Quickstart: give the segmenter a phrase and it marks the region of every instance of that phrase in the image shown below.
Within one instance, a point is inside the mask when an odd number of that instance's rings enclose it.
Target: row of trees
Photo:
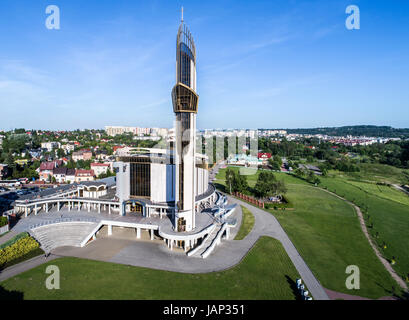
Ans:
[[[298,177],[303,179],[313,184],[318,184],[321,182],[318,176],[312,171],[300,168],[296,168],[298,169],[294,170],[294,174]]]
[[[288,191],[284,182],[277,179],[273,172],[269,171],[260,171],[256,184],[254,188],[250,188],[245,175],[241,175],[239,171],[228,168],[226,171],[226,181],[227,191],[231,193],[237,192],[244,193],[249,193],[261,199],[272,197],[276,197],[284,194]]]

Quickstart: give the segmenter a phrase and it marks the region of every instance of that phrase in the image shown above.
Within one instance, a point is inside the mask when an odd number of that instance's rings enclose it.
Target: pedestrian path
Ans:
[[[251,211],[255,217],[255,224],[251,233],[252,236],[256,235],[257,239],[261,236],[269,236],[275,238],[281,242],[288,255],[314,299],[319,300],[329,300],[329,298],[323,287],[316,278],[303,259],[275,217],[271,214],[267,212],[235,198],[229,197],[229,201],[232,203],[236,203],[245,207]]]
[[[56,259],[60,257],[53,255],[49,255],[46,259],[44,255],[40,255],[31,259],[12,266],[3,270],[0,271],[0,282],[6,280],[31,269]]]
[[[16,232],[13,230],[12,230],[0,237],[0,245],[1,245],[6,242],[8,241],[18,234],[18,232]]]

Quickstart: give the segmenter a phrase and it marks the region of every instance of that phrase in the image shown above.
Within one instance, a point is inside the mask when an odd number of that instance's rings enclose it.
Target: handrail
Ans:
[[[226,222],[219,231],[216,236],[213,240],[211,244],[202,255],[203,260],[204,259],[207,258],[214,249],[216,245],[218,245],[220,242],[221,237],[225,230],[226,230],[227,226]]]
[[[212,233],[215,229],[216,227],[217,226],[213,224],[211,229],[209,233],[207,234],[203,240],[200,245],[199,245],[195,248],[191,250],[187,253],[187,256],[191,256],[195,254],[197,252],[203,247],[206,240]]]
[[[103,224],[103,221],[99,221],[101,222],[99,223],[98,224],[85,239],[81,242],[80,247],[84,247],[86,244],[91,238],[100,228]]]

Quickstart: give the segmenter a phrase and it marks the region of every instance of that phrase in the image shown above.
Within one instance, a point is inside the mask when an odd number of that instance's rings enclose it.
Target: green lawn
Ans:
[[[392,187],[385,185],[381,185],[373,183],[361,182],[356,181],[352,180],[348,180],[344,182],[346,182],[359,188],[362,190],[384,199],[391,200],[398,202],[405,205],[409,206],[409,196],[403,192]]]
[[[278,180],[284,180],[285,183],[305,184],[309,184],[307,182],[299,179],[289,174],[277,172],[274,173]],[[220,169],[217,175],[216,176],[215,182],[221,184],[221,185],[225,185],[225,178],[226,170],[228,169]],[[250,187],[254,187],[257,181],[259,172],[262,172],[259,169],[255,175],[246,175],[248,183]],[[228,168],[237,171],[239,171],[240,167],[232,167],[234,166]]]
[[[392,184],[409,184],[409,169],[402,169],[387,165],[383,164],[376,164],[362,163],[358,165],[360,170],[359,172],[354,172],[348,173],[342,172],[330,171],[330,174],[332,174],[349,179],[353,179],[364,182],[380,182]]]
[[[251,231],[253,227],[255,222],[255,218],[251,212],[245,207],[241,206],[242,212],[242,220],[240,228],[234,240],[241,240],[245,238]]]
[[[242,299],[275,300],[295,300],[294,284],[299,275],[285,251],[280,242],[272,238],[262,237],[239,265],[225,271],[203,274],[184,274],[89,260],[74,258],[64,258],[58,259],[33,269],[0,283],[4,290],[22,292],[25,299],[170,299]],[[45,271],[47,265],[57,265],[60,270],[61,281],[59,290],[48,290],[45,286],[45,281],[48,275]]]
[[[344,177],[338,177],[334,178],[321,178],[321,185],[353,202],[365,210],[366,207],[370,218],[367,222],[367,226],[373,224],[373,229],[369,228],[370,233],[377,244],[382,245],[384,241],[387,245],[387,250],[380,249],[386,258],[390,260],[394,256],[397,263],[393,266],[396,272],[404,279],[409,273],[409,251],[408,247],[409,241],[409,205],[405,203],[409,197],[402,192],[394,190],[390,187],[382,186],[379,191],[373,184],[358,183],[354,181],[348,180]],[[378,231],[378,238],[374,237]]]
[[[358,218],[354,210],[349,204],[322,190],[312,186],[304,181],[287,174],[275,174],[279,178],[287,182],[288,192],[286,196],[293,205],[294,211],[283,211],[267,210],[275,215],[306,262],[322,284],[329,289],[349,294],[359,295],[364,297],[375,298],[391,295],[392,286],[398,287],[378,259],[369,244],[360,227]],[[358,265],[361,272],[361,290],[352,292],[345,287],[345,281],[346,277],[345,270],[348,265]],[[257,179],[256,175],[248,178],[250,186]],[[222,177],[224,173],[222,170],[219,174],[219,183],[223,183]]]

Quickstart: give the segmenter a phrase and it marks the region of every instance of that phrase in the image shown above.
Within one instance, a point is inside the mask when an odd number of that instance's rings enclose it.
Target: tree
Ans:
[[[270,158],[269,161],[268,160],[270,167],[271,165],[272,170],[277,170],[278,172],[281,168],[281,166],[279,162]]]
[[[238,172],[231,169],[227,169],[226,174],[226,185],[229,189],[230,194],[233,192],[238,192],[242,193],[246,192],[248,188],[248,184],[246,176],[242,175]]]
[[[285,184],[283,180],[279,181],[278,180],[275,184],[275,188],[274,193],[275,196],[282,195],[286,193],[287,193],[288,189],[287,189]]]
[[[235,172],[231,169],[227,169],[226,172],[226,184],[229,188],[230,195],[232,192],[232,186],[234,183],[233,179],[234,181]]]
[[[278,155],[274,155],[273,159],[274,161],[274,162],[278,163],[278,166],[281,167],[282,165],[282,160],[280,156]]]
[[[239,172],[235,172],[234,174],[233,183],[233,191],[236,192],[244,193],[247,191],[248,187],[247,179],[245,175],[241,175]]]
[[[65,155],[65,153],[63,149],[57,149],[57,157],[60,158],[64,157]]]
[[[307,177],[307,181],[314,184],[319,184],[321,182],[319,178],[315,175],[313,171],[309,171]]]
[[[275,176],[272,172],[265,171],[260,173],[256,184],[255,188],[256,195],[260,198],[262,198],[274,196],[278,196],[286,193],[287,191],[284,181],[277,180]]]
[[[268,197],[266,196],[272,195],[274,187],[273,184],[277,181],[275,175],[271,172],[265,171],[263,171],[259,174],[257,182],[254,189],[255,189],[256,195],[261,198]]]
[[[294,170],[295,175],[299,177],[303,177],[305,176],[305,172],[302,168],[298,168]]]

